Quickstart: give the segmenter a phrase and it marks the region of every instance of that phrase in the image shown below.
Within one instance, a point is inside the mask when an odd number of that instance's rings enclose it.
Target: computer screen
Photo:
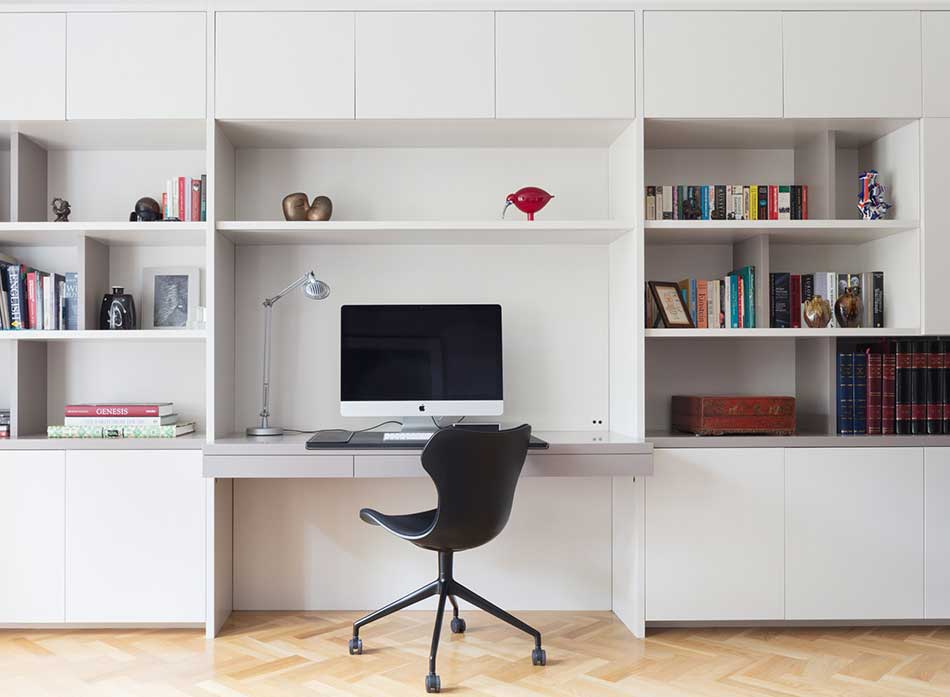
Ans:
[[[409,414],[444,415],[492,415],[501,413],[503,396],[501,306],[486,305],[345,305],[341,309],[341,412],[345,415],[368,415],[379,416]]]

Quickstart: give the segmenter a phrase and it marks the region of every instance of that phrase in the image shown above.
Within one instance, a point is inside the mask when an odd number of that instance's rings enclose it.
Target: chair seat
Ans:
[[[423,536],[430,531],[435,522],[437,509],[402,515],[387,515],[370,508],[362,508],[359,514],[361,519],[367,523],[380,526],[397,536],[407,539],[417,538]]]

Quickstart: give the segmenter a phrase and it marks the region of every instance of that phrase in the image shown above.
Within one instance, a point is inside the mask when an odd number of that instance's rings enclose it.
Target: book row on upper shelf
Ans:
[[[849,345],[839,341],[836,362],[836,432],[840,435],[927,435],[950,434],[950,340],[933,337],[921,337],[911,340],[887,340]]]
[[[162,196],[160,216],[156,219],[142,214],[137,203],[135,214],[138,220],[153,220],[157,219],[172,220],[187,222],[204,222],[207,218],[207,175],[203,174],[199,177],[180,176],[168,180]]]
[[[47,438],[172,438],[195,432],[194,421],[181,422],[172,402],[153,402],[149,403],[87,404],[75,404],[65,405],[64,425],[51,425],[47,427]]]
[[[770,328],[828,327],[853,328],[884,328],[884,271],[857,273],[818,272],[802,274],[770,273],[769,292]]]
[[[72,271],[64,274],[47,272],[27,267],[6,254],[0,254],[0,329],[5,330],[34,329],[55,330],[74,330],[78,328],[78,274]]]
[[[718,185],[659,185],[646,187],[645,220],[808,220],[808,187],[804,185]]]
[[[750,265],[736,270],[719,279],[708,280],[684,279],[677,283],[654,281],[647,282],[645,297],[646,303],[645,316],[647,329],[662,325],[668,328],[753,328],[757,326],[755,302],[756,288],[756,268]]]
[[[11,415],[10,409],[0,409],[0,439],[10,439],[10,423]]]

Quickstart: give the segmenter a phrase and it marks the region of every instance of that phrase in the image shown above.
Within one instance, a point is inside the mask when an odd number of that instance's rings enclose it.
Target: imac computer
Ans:
[[[492,304],[446,305],[346,305],[341,308],[341,415],[346,416],[399,417],[403,424],[402,435],[386,434],[387,438],[425,438],[436,429],[432,416],[497,416],[503,413],[502,333],[501,306]]]

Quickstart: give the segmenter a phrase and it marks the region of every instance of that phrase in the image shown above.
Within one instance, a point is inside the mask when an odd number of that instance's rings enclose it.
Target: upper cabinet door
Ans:
[[[921,112],[921,37],[920,14],[914,11],[783,12],[784,64],[784,116],[789,117],[918,117]]]
[[[782,117],[782,17],[780,12],[698,12],[646,12],[644,16],[644,91],[645,113],[647,117]],[[693,76],[685,84],[677,76]],[[707,74],[705,66],[715,66]]]
[[[938,12],[922,12],[921,18],[923,65],[923,116],[950,117],[950,81],[948,81],[948,69],[950,69],[950,12],[942,11]]]
[[[354,12],[225,12],[216,14],[216,114],[217,118],[280,119],[354,119]]]
[[[496,17],[496,116],[500,118],[635,118],[635,37],[633,12],[556,12],[497,12]]]
[[[79,119],[204,118],[206,113],[206,29],[204,13],[143,12],[107,13],[69,13],[67,20],[67,118]]]
[[[24,13],[0,14],[0,99],[0,120],[61,120],[65,118],[66,50],[66,14]]]
[[[492,12],[360,12],[356,20],[356,118],[490,118],[494,116],[494,18]]]

